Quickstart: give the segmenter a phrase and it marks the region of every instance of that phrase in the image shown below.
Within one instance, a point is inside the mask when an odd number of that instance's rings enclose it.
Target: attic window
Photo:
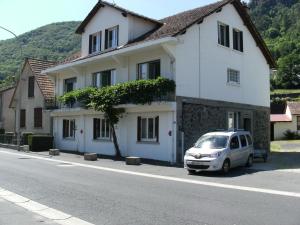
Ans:
[[[90,35],[89,40],[89,54],[91,54],[96,53],[101,51],[101,32],[100,32]]]
[[[117,48],[117,47],[119,43],[119,26],[116,26],[105,30],[105,49],[110,49]]]
[[[243,52],[243,32],[237,29],[233,29],[233,49],[239,51]]]
[[[219,44],[226,47],[230,47],[230,43],[229,30],[229,25],[223,24],[225,23],[218,22],[218,44]]]
[[[35,78],[34,76],[30,76],[28,79],[28,98],[33,98],[34,96],[34,84]]]

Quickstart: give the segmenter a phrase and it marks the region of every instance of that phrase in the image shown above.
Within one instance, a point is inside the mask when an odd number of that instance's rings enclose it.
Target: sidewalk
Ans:
[[[3,225],[39,225],[43,224],[52,225],[57,225],[57,224],[43,217],[30,212],[7,201],[0,198],[0,224]]]

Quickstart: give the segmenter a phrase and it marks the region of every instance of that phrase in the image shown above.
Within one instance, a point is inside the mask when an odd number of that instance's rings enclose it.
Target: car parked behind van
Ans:
[[[194,146],[186,152],[184,159],[184,167],[188,170],[189,174],[193,174],[197,171],[221,171],[224,173],[228,173],[230,169],[235,167],[242,166],[252,166],[253,162],[254,153],[253,144],[252,138],[250,132],[238,130],[239,131],[224,131],[208,133],[204,135],[198,140]]]

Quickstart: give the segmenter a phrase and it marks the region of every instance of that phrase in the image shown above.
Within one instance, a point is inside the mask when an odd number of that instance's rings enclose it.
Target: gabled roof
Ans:
[[[287,102],[287,108],[288,106],[290,110],[292,115],[300,115],[300,102]]]
[[[174,37],[181,34],[184,34],[188,28],[195,24],[200,23],[207,17],[213,13],[221,11],[223,7],[229,4],[233,4],[238,13],[246,26],[252,35],[257,45],[260,49],[266,60],[271,68],[276,68],[276,63],[273,58],[264,41],[254,25],[244,5],[238,0],[223,0],[208,5],[190,10],[170,16],[155,22],[159,23],[158,27],[121,47],[108,51],[116,51],[128,47],[146,42],[155,40],[167,37]],[[118,9],[124,9],[106,2],[100,1],[97,4],[87,17],[82,23],[79,27],[76,32],[78,33],[82,33],[84,28],[96,13],[102,5],[109,5]],[[73,60],[74,61],[80,60],[88,58],[107,53],[108,52],[101,52],[96,54],[83,57],[79,57]]]
[[[161,22],[157,20],[144,16],[134,12],[121,7],[111,3],[105,1],[99,0],[98,2],[90,12],[88,15],[80,25],[77,29],[76,32],[77,34],[81,34],[83,33],[85,28],[90,21],[100,8],[107,6],[112,7],[121,12],[125,16],[128,14],[133,16],[136,17],[161,25]]]
[[[27,63],[28,63],[33,75],[35,76],[35,80],[37,83],[45,100],[46,101],[52,101],[55,95],[54,92],[54,85],[47,75],[43,75],[42,76],[41,71],[53,66],[57,63],[55,62],[43,60],[38,59],[26,58],[23,67],[22,72],[22,74],[24,70]],[[12,103],[16,93],[17,88],[19,84],[18,80],[12,99],[11,98],[10,108],[12,105]]]

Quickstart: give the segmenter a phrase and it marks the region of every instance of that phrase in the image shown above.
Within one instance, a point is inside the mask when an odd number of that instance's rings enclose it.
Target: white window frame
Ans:
[[[76,124],[76,120],[74,119],[63,119],[63,124],[64,122],[64,121],[68,121],[68,136],[65,136],[64,138],[64,132],[63,135],[63,139],[70,140],[74,140],[75,138]],[[75,123],[74,124],[74,129],[72,130],[71,122]],[[64,126],[63,128],[63,133],[64,131]],[[72,137],[71,134],[71,133],[73,133]]]
[[[94,87],[101,88],[103,87],[102,82],[102,73],[110,71],[111,74],[110,75],[111,82],[109,86],[117,85],[116,84],[116,69],[113,69],[109,70],[98,72],[92,74],[92,86]]]
[[[137,64],[137,79],[140,80],[146,80],[150,79],[149,74],[150,74],[149,71],[149,65],[152,63],[159,63],[159,65],[160,69],[159,74],[155,75],[158,76],[162,75],[161,74],[161,60],[159,59],[155,60],[150,61]]]
[[[111,140],[111,127],[107,119],[101,118],[94,118],[100,121],[99,130],[99,136],[98,136],[93,140]],[[102,126],[104,126],[104,132],[103,134]],[[94,125],[93,123],[93,127],[95,127]]]
[[[240,81],[240,71],[229,68],[227,70],[227,84],[236,86],[240,86],[241,82]]]
[[[92,34],[92,39],[91,54],[93,54],[101,51],[101,32],[97,32],[97,33]],[[96,44],[95,45],[94,40],[96,40]]]
[[[239,129],[240,125],[241,113],[239,112],[228,112],[227,118],[228,124],[228,130],[232,130]]]
[[[236,28],[233,28],[232,38],[233,42],[233,50],[241,52],[243,52],[243,47],[241,42],[241,38],[241,36],[240,38],[241,34],[243,39],[243,31],[240,30]],[[236,32],[238,34],[237,37],[237,49],[234,48],[234,40],[235,40],[234,36],[234,32]]]
[[[118,26],[117,26],[107,29],[108,34],[107,37],[108,38],[107,43],[107,47],[108,49],[112,49],[118,47],[118,39],[119,37],[118,32],[119,34],[118,30]],[[112,35],[112,40],[110,44],[110,41],[110,35]]]
[[[157,117],[141,117],[141,129],[140,127],[141,141],[144,142],[157,142],[157,138],[156,129],[155,118]],[[152,120],[152,129],[153,137],[149,137],[149,120]],[[144,125],[146,128],[145,133],[146,131],[144,138],[143,135],[143,131]],[[143,126],[143,121],[145,121],[145,125],[144,124]]]
[[[229,48],[230,48],[230,34],[228,34],[229,39],[228,41],[227,38],[226,31],[226,27],[229,27],[229,25],[222,22],[218,21],[218,44],[224,47]],[[221,30],[221,26],[225,27],[224,28],[223,34],[224,36],[224,44],[222,44],[221,37],[222,33]],[[227,44],[227,40],[229,44],[229,46],[225,45]],[[230,32],[229,30],[228,28],[228,32]]]

